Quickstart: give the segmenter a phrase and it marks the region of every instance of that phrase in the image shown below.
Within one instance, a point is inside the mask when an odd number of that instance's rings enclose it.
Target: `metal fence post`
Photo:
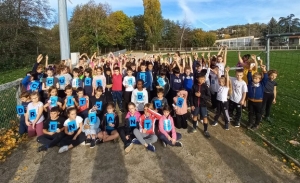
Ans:
[[[269,70],[270,66],[270,39],[268,36],[267,41],[266,49],[267,59],[267,70]]]

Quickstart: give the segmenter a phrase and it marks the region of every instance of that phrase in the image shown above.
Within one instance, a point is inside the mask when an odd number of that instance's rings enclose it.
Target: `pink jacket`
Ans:
[[[159,132],[163,134],[167,137],[168,137],[170,132],[171,132],[172,139],[176,139],[175,140],[177,139],[176,132],[174,124],[173,118],[169,115],[167,119],[164,115],[160,118],[159,123]],[[165,131],[164,126],[164,121],[166,120],[170,120],[171,124],[171,130],[169,131]]]
[[[140,118],[141,116],[139,112],[137,111],[132,115],[129,111],[127,114],[125,118],[126,119],[131,117],[132,116],[136,117],[136,119],[139,123],[140,122]]]
[[[188,94],[187,91],[180,91],[180,94],[183,94],[184,102],[182,108],[177,107],[176,114],[178,115],[182,115],[187,113],[187,107],[188,109],[187,102],[187,98]],[[175,104],[176,105],[178,97],[179,96],[177,96],[173,98],[173,100]]]

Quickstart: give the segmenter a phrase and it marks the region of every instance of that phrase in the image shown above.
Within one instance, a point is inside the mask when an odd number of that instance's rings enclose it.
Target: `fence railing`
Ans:
[[[182,47],[181,49],[179,48],[158,48],[158,51],[162,52],[167,51],[217,51],[221,48],[217,47]],[[266,50],[266,47],[264,46],[241,46],[237,47],[229,47],[226,49],[234,51],[243,50]],[[298,46],[270,46],[270,50],[300,50],[300,45]]]
[[[17,119],[16,106],[21,103],[20,102],[19,98],[20,92],[19,88],[22,78],[16,80],[15,81],[0,85],[0,100],[1,104],[0,113],[0,129],[5,128],[9,128],[10,126],[10,121],[13,120],[17,120],[18,118]]]
[[[122,49],[124,50],[121,50],[114,52],[113,53],[114,56],[119,56],[119,54],[123,54],[127,52],[127,49]],[[106,54],[102,56],[106,56],[109,54]]]

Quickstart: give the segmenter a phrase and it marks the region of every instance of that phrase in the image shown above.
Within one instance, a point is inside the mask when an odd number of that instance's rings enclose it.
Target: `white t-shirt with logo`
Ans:
[[[126,91],[133,91],[134,89],[134,87],[132,86],[136,85],[136,80],[134,76],[125,76],[123,80],[123,84],[124,88],[126,85],[129,87],[125,88],[125,92]],[[129,85],[129,80],[133,81],[132,82],[132,85]]]
[[[79,116],[76,116],[75,123],[76,121],[76,131],[79,127],[81,122],[82,123],[83,122],[83,118]],[[74,120],[67,119],[64,123],[64,126],[67,127],[68,127],[68,123]]]
[[[232,93],[230,97],[230,100],[236,103],[240,103],[241,99],[242,99],[243,93],[248,92],[248,90],[246,82],[244,80],[240,81],[236,80],[238,79],[234,77],[230,77],[232,85]]]
[[[217,92],[217,100],[219,101],[226,102],[227,100],[227,99],[229,88],[225,86],[220,86]]]

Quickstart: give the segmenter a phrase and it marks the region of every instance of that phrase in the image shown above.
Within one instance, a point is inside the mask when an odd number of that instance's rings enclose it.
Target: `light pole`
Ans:
[[[68,26],[67,9],[67,5],[66,0],[58,0],[59,21],[60,42],[60,44],[61,60],[71,59],[70,58],[70,50],[69,31]]]

